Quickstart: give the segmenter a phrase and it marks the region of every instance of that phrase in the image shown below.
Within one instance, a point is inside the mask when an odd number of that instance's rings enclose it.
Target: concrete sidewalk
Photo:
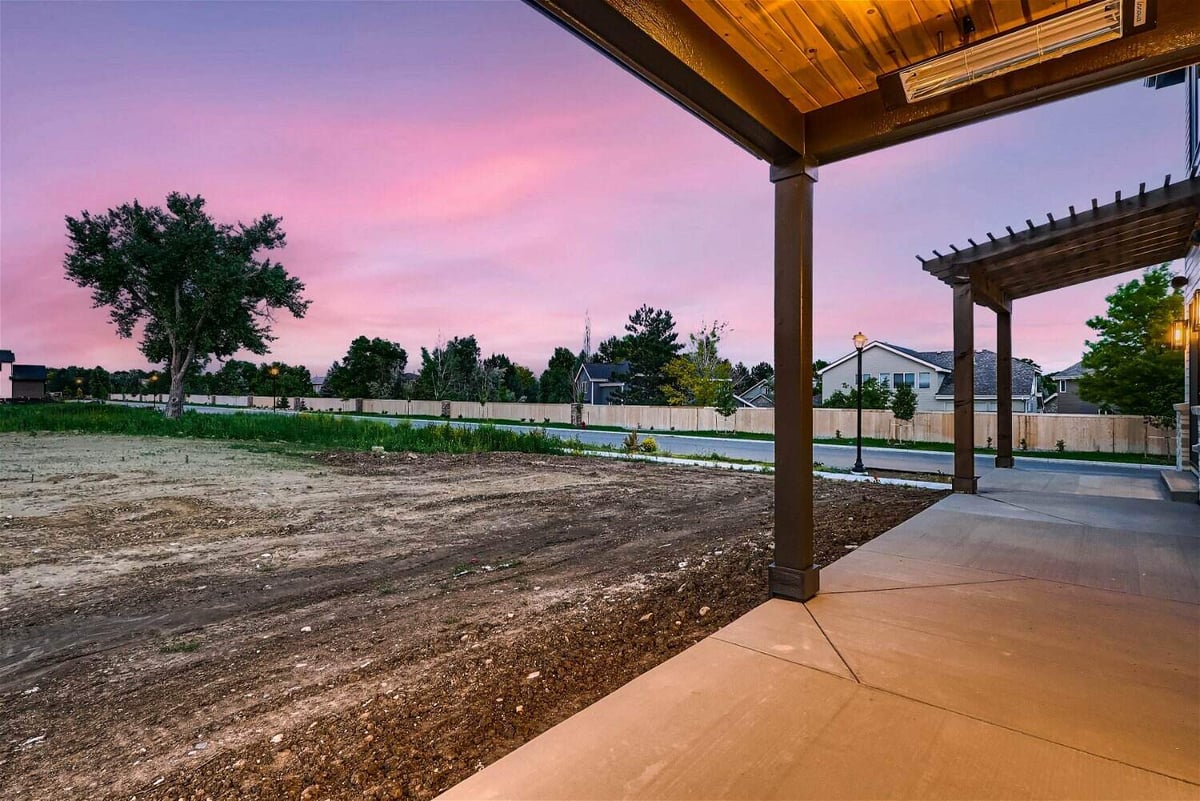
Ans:
[[[997,471],[983,480],[981,495],[949,497],[822,571],[822,593],[806,604],[773,599],[453,788],[444,798],[1200,798],[1200,506],[1117,496],[1118,485],[1063,484],[1032,471]]]

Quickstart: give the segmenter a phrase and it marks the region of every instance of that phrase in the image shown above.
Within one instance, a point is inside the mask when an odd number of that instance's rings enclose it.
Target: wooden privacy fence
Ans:
[[[1061,439],[1065,450],[1091,452],[1169,454],[1172,436],[1147,424],[1141,416],[1104,415],[1032,414],[1014,413],[1013,450],[1054,450]],[[582,404],[580,417],[584,425],[676,432],[733,432],[774,434],[775,408],[743,408],[726,418],[710,407],[630,406],[603,406]],[[301,401],[309,411],[356,412],[367,414],[441,416],[448,411],[451,418],[507,420],[566,424],[571,422],[571,405],[460,401],[440,401],[315,398],[292,399],[293,406]],[[916,442],[953,443],[953,412],[916,412],[911,424],[911,439]],[[856,431],[856,411],[852,409],[813,408],[814,437],[853,439]],[[188,404],[272,408],[272,396],[222,396],[188,395]],[[863,410],[863,437],[887,439],[893,436],[894,417],[890,411]],[[996,414],[988,412],[975,412],[976,447],[996,446]],[[113,395],[114,399],[149,401],[166,395]]]

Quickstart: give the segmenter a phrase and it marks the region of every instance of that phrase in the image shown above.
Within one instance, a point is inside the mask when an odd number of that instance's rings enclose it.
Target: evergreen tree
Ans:
[[[1182,316],[1182,296],[1170,288],[1171,274],[1166,264],[1146,270],[1142,277],[1119,285],[1115,292],[1107,296],[1108,308],[1106,315],[1093,317],[1086,322],[1099,335],[1095,341],[1086,340],[1082,365],[1088,372],[1079,379],[1080,397],[1084,400],[1117,410],[1124,414],[1143,415],[1154,419],[1160,427],[1171,427],[1174,417],[1173,404],[1182,400],[1183,353],[1171,349],[1168,339],[1170,325],[1173,320]]]

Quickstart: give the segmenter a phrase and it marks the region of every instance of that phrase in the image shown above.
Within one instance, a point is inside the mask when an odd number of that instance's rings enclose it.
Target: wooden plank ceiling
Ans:
[[[1116,192],[1113,201],[1103,206],[1095,199],[1083,209],[1072,207],[1058,217],[1049,212],[1039,226],[1030,217],[1017,231],[1008,226],[1006,236],[969,239],[966,247],[951,246],[952,252],[944,255],[935,250],[933,258],[918,257],[925,271],[949,285],[965,279],[981,282],[1012,300],[1184,258],[1194,245],[1194,231],[1200,231],[1200,176],[1171,184],[1169,177],[1157,187],[1140,186],[1137,193],[1125,198]]]
[[[805,113],[874,91],[878,77],[955,48],[1026,25],[1056,13],[1084,4],[1088,0],[858,0],[854,2],[830,2],[826,0],[684,0],[684,4],[762,75],[796,108]],[[962,30],[965,17],[969,16],[976,30],[964,37]]]

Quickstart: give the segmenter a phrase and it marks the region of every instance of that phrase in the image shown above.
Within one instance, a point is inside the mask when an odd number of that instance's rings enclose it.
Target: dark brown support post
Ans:
[[[1012,468],[1014,464],[1012,449],[1012,425],[1013,421],[1012,396],[1012,356],[1011,311],[997,313],[997,378],[996,382],[997,400],[997,453],[994,465],[998,468]]]
[[[977,484],[974,459],[974,355],[973,322],[974,302],[971,281],[964,277],[953,285],[954,415],[954,469],[953,488],[955,492],[975,493]]]
[[[775,322],[774,339],[775,361],[775,531],[774,560],[769,569],[770,594],[804,602],[815,595],[819,587],[819,568],[814,563],[813,527],[812,280],[813,185],[816,181],[816,164],[804,160],[795,164],[771,169],[775,193]]]

